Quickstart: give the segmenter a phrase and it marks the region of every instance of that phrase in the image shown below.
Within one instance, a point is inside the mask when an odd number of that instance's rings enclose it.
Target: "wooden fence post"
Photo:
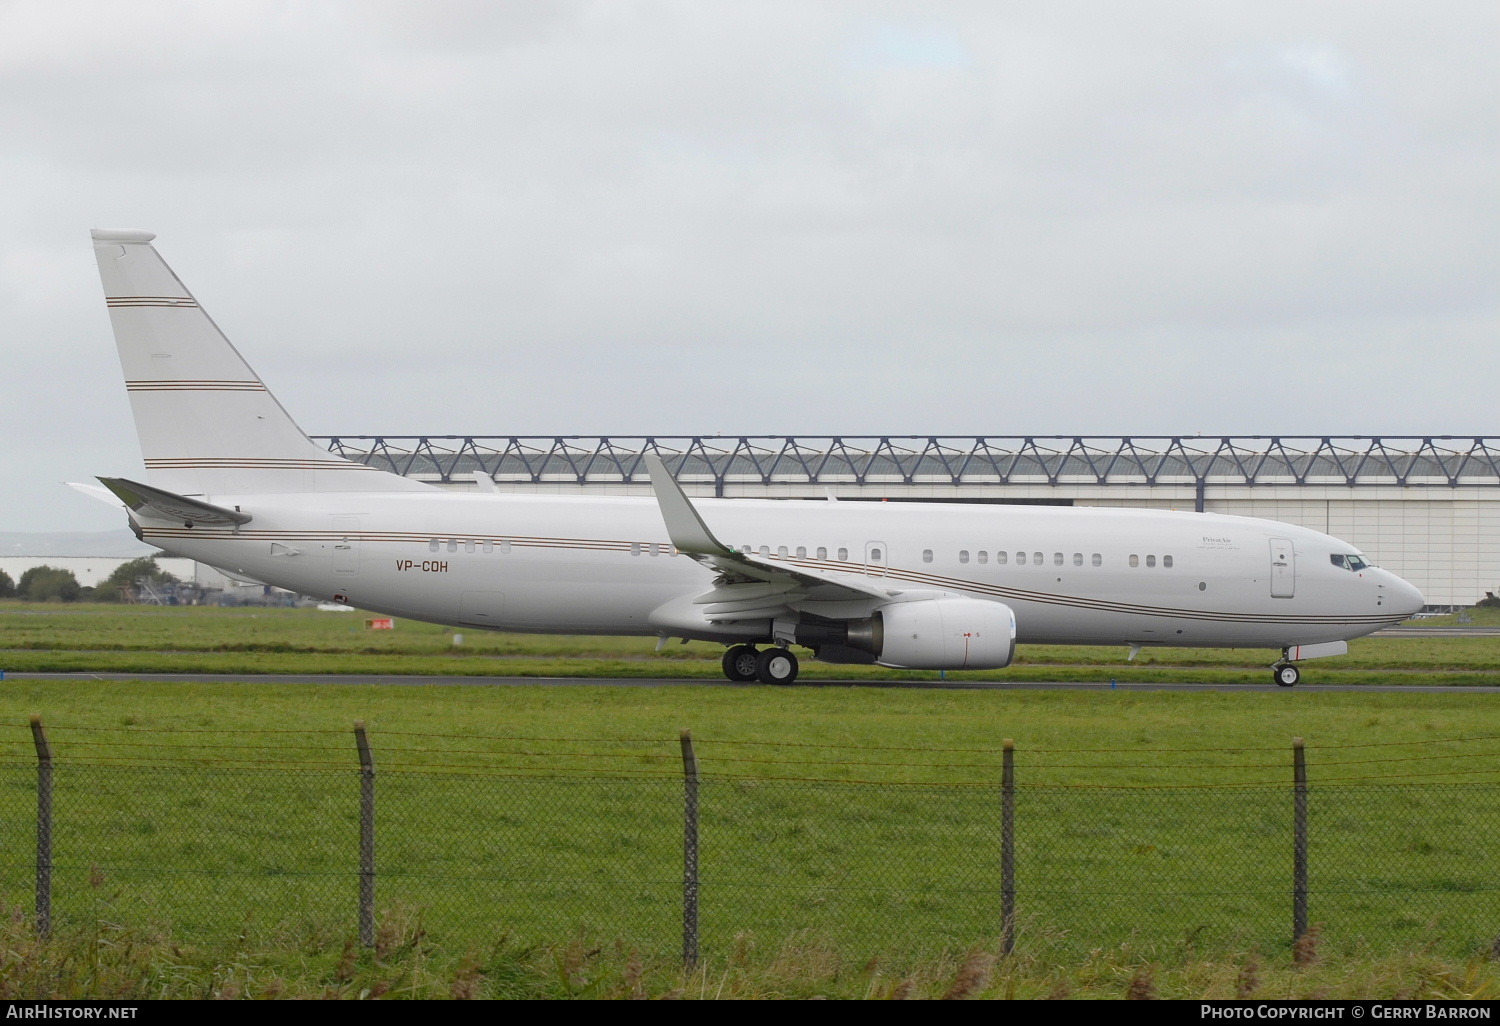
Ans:
[[[1014,834],[1015,799],[1014,745],[1013,739],[1004,739],[1003,747],[1001,849],[1002,891],[1002,954],[1009,955],[1013,952],[1015,937],[1015,913]]]
[[[1294,798],[1294,828],[1293,941],[1300,940],[1308,931],[1308,786],[1304,742],[1301,737],[1293,738]]]
[[[699,924],[698,919],[698,796],[699,774],[690,732],[684,729],[680,737],[684,776],[684,867],[683,890],[683,945],[682,954],[684,966],[690,970],[698,961]]]
[[[31,715],[30,724],[38,763],[35,896],[36,929],[39,936],[46,939],[51,931],[53,793],[53,765],[50,747],[40,716]]]
[[[361,786],[360,807],[358,925],[359,944],[367,948],[373,947],[375,942],[375,767],[371,750],[363,721],[355,721],[354,728],[360,765]]]

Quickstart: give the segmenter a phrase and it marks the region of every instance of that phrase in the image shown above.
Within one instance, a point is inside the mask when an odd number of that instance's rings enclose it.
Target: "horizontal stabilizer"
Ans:
[[[204,525],[242,525],[251,521],[251,515],[127,480],[101,477],[99,481],[131,510],[164,519],[183,523],[187,526]]]
[[[77,482],[65,482],[68,486],[98,501],[116,508],[124,508],[123,504],[115,494],[97,484],[93,484]]]

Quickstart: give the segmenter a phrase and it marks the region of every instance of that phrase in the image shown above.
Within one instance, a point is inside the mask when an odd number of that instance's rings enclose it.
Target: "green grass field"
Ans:
[[[653,638],[558,637],[463,631],[458,645],[451,629],[401,619],[392,631],[366,630],[364,614],[326,613],[303,609],[179,608],[28,604],[0,601],[0,669],[15,672],[393,673],[492,676],[719,677],[720,645],[673,643],[657,654]],[[1263,682],[1278,653],[1270,650],[1148,649],[1130,663],[1123,647],[1022,646],[1014,664],[1005,670],[963,673],[953,679],[1049,681],[1053,680]],[[1485,684],[1500,678],[1500,645],[1495,638],[1371,638],[1353,642],[1349,656],[1304,664],[1308,683]],[[804,680],[936,680],[937,673],[821,664],[807,657],[802,668]],[[1500,621],[1500,610],[1475,610],[1475,624]]]
[[[1500,704],[1471,690],[1361,694],[1278,689],[1225,693],[904,689],[532,686],[318,686],[10,681],[0,684],[0,830],[5,839],[0,892],[12,907],[29,907],[34,774],[27,715],[43,716],[58,759],[57,909],[63,923],[151,926],[204,953],[233,935],[282,966],[291,937],[317,972],[333,973],[353,919],[357,781],[350,723],[367,721],[380,772],[379,903],[389,930],[416,932],[445,980],[471,952],[503,950],[534,969],[582,937],[617,953],[591,978],[625,986],[630,949],[654,966],[670,965],[680,921],[682,791],[677,732],[691,729],[702,768],[703,949],[724,988],[737,952],[759,952],[732,977],[776,989],[762,974],[799,951],[807,980],[839,979],[836,994],[881,988],[854,970],[869,960],[937,988],[973,945],[992,946],[998,931],[998,787],[1001,740],[1016,740],[1019,950],[1033,965],[1072,965],[1072,988],[1125,987],[1125,967],[1158,963],[1160,988],[1222,988],[1247,958],[1282,973],[1289,955],[1290,739],[1306,737],[1312,785],[1312,921],[1322,923],[1325,957],[1407,988],[1479,986],[1463,966],[1500,934],[1495,898],[1500,843]],[[245,656],[284,672],[286,659],[367,659],[389,673],[393,663],[483,665],[586,663],[717,668],[698,647],[653,661],[649,642],[466,635],[462,656],[442,629],[401,623],[395,632],[367,632],[347,615],[253,610],[0,609],[6,661],[64,646],[81,658],[184,653],[223,670]],[[1493,681],[1497,639],[1378,639],[1358,644],[1347,661],[1371,673]],[[1260,673],[1261,653],[1209,653],[1228,674]],[[1042,976],[1021,974],[1008,987],[1038,997]],[[1051,649],[1048,664],[1104,652]],[[1200,663],[1142,669],[1201,674]],[[1203,653],[1160,652],[1158,659],[1203,660]],[[1121,677],[1115,665],[1064,665]],[[1412,971],[1412,951],[1437,960]]]

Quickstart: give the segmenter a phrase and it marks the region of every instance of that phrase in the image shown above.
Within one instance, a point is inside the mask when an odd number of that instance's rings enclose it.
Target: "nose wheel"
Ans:
[[[1280,687],[1293,687],[1300,681],[1300,670],[1293,664],[1280,664],[1273,667],[1273,681]]]

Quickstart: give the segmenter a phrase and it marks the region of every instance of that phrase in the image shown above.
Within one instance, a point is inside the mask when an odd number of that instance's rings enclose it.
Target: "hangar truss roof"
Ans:
[[[648,483],[642,454],[656,452],[683,481],[713,482],[721,494],[726,485],[788,483],[827,484],[973,484],[1214,485],[1259,486],[1311,485],[1455,488],[1500,486],[1500,437],[1455,436],[675,436],[340,436],[318,437],[335,454],[399,474],[448,481],[483,472],[498,481],[542,483]]]

